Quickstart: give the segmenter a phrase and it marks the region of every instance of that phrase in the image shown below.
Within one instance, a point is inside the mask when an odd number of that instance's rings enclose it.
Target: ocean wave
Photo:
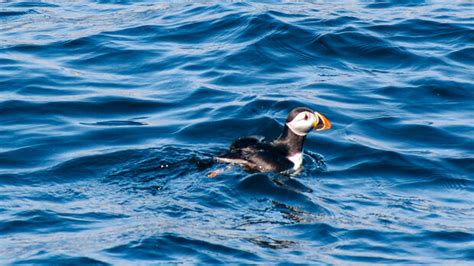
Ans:
[[[0,263],[66,264],[189,263],[323,263],[335,264],[372,263],[444,264],[472,262],[473,181],[473,91],[472,80],[474,28],[472,24],[472,2],[446,3],[419,1],[377,1],[346,3],[281,3],[251,2],[199,4],[115,1],[37,2],[22,1],[5,3],[0,9],[0,239],[5,249],[0,249]],[[278,136],[290,109],[304,105],[326,115],[334,127],[329,131],[308,134],[305,145],[304,168],[298,176],[254,173],[213,162],[212,157],[224,151],[235,138],[255,134],[270,140]],[[220,173],[214,178],[207,177],[213,170]]]

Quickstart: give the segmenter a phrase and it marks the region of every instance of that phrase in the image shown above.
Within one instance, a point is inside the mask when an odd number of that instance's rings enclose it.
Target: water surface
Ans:
[[[0,3],[0,263],[74,263],[116,264],[173,262],[192,263],[314,263],[347,264],[361,263],[470,264],[474,259],[474,5],[469,1],[440,2],[408,1],[367,1],[343,3],[289,3],[247,2],[206,4],[114,1],[4,1]],[[309,135],[305,148],[304,171],[294,179],[276,174],[256,174],[233,168],[210,180],[206,174],[224,166],[212,163],[211,157],[225,150],[233,139],[247,135],[277,136],[290,109],[304,105],[327,115],[334,129]]]

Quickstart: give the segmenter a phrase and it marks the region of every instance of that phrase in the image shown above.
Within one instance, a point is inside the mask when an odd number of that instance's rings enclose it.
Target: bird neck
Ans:
[[[287,125],[285,125],[281,134],[274,142],[274,144],[279,145],[283,145],[287,147],[288,151],[288,155],[291,156],[302,152],[303,151],[303,147],[306,136],[302,136],[295,134],[292,130],[291,131]]]

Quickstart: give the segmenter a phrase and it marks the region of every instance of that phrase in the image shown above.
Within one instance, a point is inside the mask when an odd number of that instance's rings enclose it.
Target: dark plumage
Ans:
[[[292,110],[287,117],[285,125],[280,136],[271,142],[266,142],[262,139],[255,137],[248,137],[240,138],[233,142],[227,152],[219,156],[215,157],[216,161],[241,165],[249,170],[261,172],[282,172],[290,170],[296,170],[301,167],[303,146],[307,134],[311,129],[322,130],[329,129],[331,126],[329,122],[324,116],[309,109],[300,107]]]

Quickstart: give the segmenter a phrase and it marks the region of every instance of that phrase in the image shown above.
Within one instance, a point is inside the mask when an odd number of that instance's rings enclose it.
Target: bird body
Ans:
[[[230,146],[229,150],[223,154],[214,158],[217,162],[236,164],[244,167],[248,170],[260,172],[276,172],[297,171],[302,167],[303,159],[303,147],[306,136],[312,129],[319,130],[325,130],[332,127],[328,119],[322,115],[307,108],[300,107],[292,110],[289,114],[284,127],[280,136],[271,142],[265,142],[262,138],[254,137],[245,137],[235,140]]]
[[[293,169],[293,170],[297,170],[301,168],[303,161],[303,152],[299,153],[297,153],[291,156],[288,156],[287,159],[291,161],[294,164]]]

